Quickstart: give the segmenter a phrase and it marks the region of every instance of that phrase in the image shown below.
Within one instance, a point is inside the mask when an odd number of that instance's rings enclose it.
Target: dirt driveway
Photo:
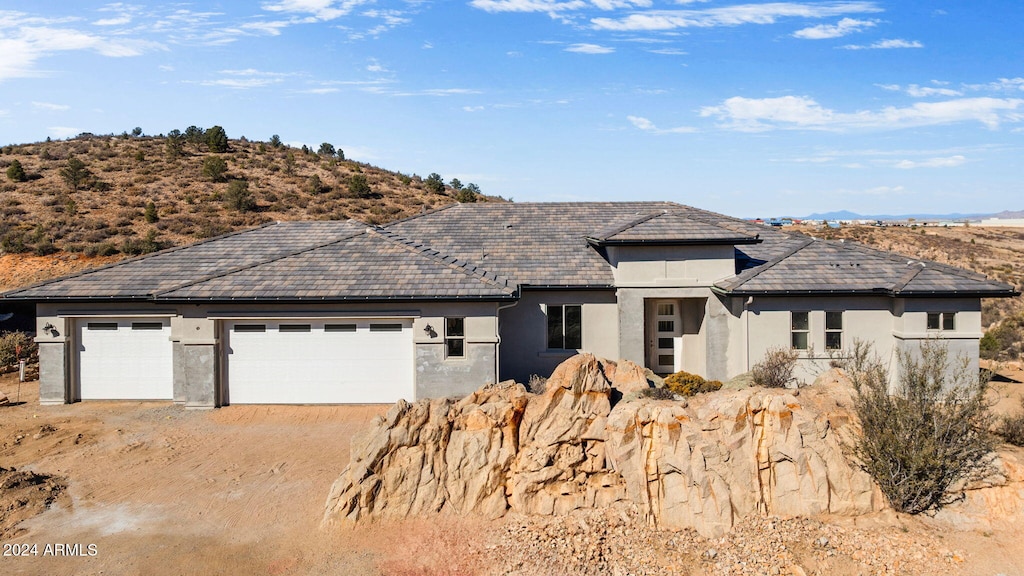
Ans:
[[[0,574],[374,574],[396,540],[380,537],[388,529],[380,526],[358,531],[321,531],[318,526],[329,487],[348,461],[350,437],[388,407],[384,406],[233,406],[213,411],[188,411],[168,403],[96,402],[50,407],[38,405],[38,383],[25,383],[21,390],[22,405],[0,407],[0,466],[54,475],[68,486],[48,511],[20,524],[16,532],[0,535],[2,544],[19,544],[28,556],[0,556]],[[16,401],[16,374],[0,377],[0,388]],[[429,539],[435,527],[419,527],[423,537]]]

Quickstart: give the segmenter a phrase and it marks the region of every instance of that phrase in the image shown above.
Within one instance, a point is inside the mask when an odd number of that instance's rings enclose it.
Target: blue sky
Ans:
[[[331,142],[352,158],[408,173],[439,173],[519,201],[667,199],[738,216],[796,215],[844,209],[865,213],[986,212],[1024,208],[1024,39],[1024,3],[1017,1],[906,1],[757,2],[680,0],[270,0],[265,2],[125,3],[5,0],[0,11],[0,144],[74,136],[80,132],[117,133],[139,126],[150,135],[194,125],[223,125],[230,136],[266,140],[274,133],[290,144]]]

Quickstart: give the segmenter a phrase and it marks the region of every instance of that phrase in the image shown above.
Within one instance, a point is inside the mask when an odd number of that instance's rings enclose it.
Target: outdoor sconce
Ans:
[[[43,326],[43,331],[50,333],[51,337],[58,337],[60,334],[58,330],[49,322]]]
[[[431,338],[436,338],[437,334],[434,328],[429,324],[427,324],[424,328],[424,332]]]

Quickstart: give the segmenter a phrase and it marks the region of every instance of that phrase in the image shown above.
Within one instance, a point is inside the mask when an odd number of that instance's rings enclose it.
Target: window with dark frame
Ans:
[[[955,312],[945,312],[939,313],[937,312],[927,313],[927,330],[936,330],[951,331],[955,330]]]
[[[582,348],[582,305],[547,305],[547,348],[554,350],[577,350]]]
[[[458,318],[445,318],[445,342],[446,358],[465,358],[465,319],[460,317]]]
[[[791,312],[791,348],[799,350],[807,350],[809,346],[809,312],[804,311],[798,312]]]
[[[843,327],[843,311],[825,311],[825,346],[827,350],[841,350],[843,347],[843,339],[842,335]]]

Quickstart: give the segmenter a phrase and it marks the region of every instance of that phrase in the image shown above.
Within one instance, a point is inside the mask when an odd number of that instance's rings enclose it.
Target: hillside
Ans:
[[[445,184],[438,176],[425,178],[394,172],[347,159],[327,143],[318,150],[292,148],[273,138],[272,143],[228,139],[218,127],[205,131],[191,126],[185,133],[171,132],[167,137],[82,135],[73,139],[0,147],[0,253],[47,255],[60,252],[79,253],[86,257],[135,255],[273,221],[309,219],[357,219],[372,224],[388,222],[457,201],[497,201],[481,194],[475,185]]]

